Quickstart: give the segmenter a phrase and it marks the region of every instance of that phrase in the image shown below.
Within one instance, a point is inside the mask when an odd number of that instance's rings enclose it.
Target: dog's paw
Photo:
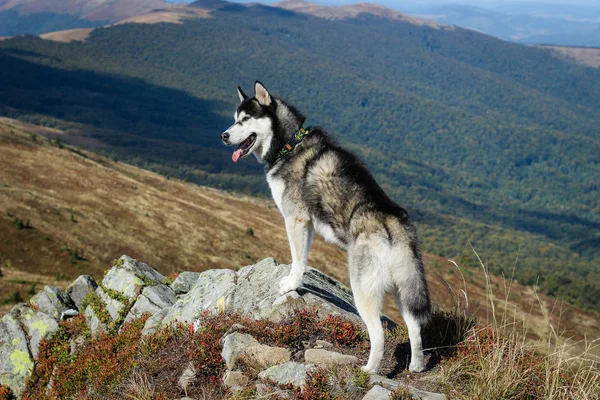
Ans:
[[[361,371],[366,372],[372,374],[373,374],[377,372],[377,368],[372,367],[372,366],[367,365],[360,367]]]
[[[412,372],[416,373],[423,372],[426,370],[426,365],[422,362],[420,363],[411,363],[409,366],[409,371]]]
[[[281,280],[279,284],[279,293],[282,295],[291,291],[293,291],[300,287],[302,283],[302,277],[298,277],[293,275],[288,275]]]

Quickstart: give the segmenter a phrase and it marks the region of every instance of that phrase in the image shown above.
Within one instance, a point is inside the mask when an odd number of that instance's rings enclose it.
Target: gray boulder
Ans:
[[[46,314],[42,312],[34,310],[23,303],[14,306],[10,313],[20,322],[26,333],[29,340],[29,347],[34,359],[37,357],[39,346],[42,339],[49,338],[52,334],[58,330],[59,326],[57,321]]]
[[[188,293],[196,283],[200,274],[199,272],[191,272],[187,271],[181,273],[173,282],[170,286],[173,291],[178,295]]]
[[[209,270],[200,274],[194,286],[176,302],[163,321],[164,325],[174,322],[190,323],[199,317],[204,310],[221,311],[227,310],[234,311],[258,318],[268,318],[276,320],[282,316],[301,308],[311,307],[317,309],[321,316],[328,314],[339,315],[361,324],[361,321],[353,304],[352,293],[347,287],[315,269],[308,267],[303,286],[282,296],[278,293],[279,281],[288,274],[291,266],[278,264],[273,258],[268,258],[256,264],[243,267],[237,272],[230,270]],[[396,325],[390,321],[390,326]]]
[[[116,263],[111,270],[107,273],[102,281],[102,285],[106,288],[114,290],[119,292],[131,299],[140,294],[143,287],[156,285],[161,283],[166,278],[153,268],[142,262],[135,260],[129,256],[123,255]]]
[[[304,364],[290,361],[285,363],[273,366],[259,373],[258,377],[262,379],[268,379],[278,384],[282,385],[291,384],[296,387],[303,387],[306,379],[307,373],[315,368],[315,366],[311,364]]]
[[[31,297],[30,302],[36,309],[45,313],[58,321],[61,317],[62,313],[67,310],[72,309],[76,307],[68,294],[60,288],[51,286],[45,286],[44,290]]]
[[[81,308],[81,303],[89,293],[94,292],[98,286],[96,282],[91,275],[81,275],[70,285],[68,287],[66,291],[74,303],[78,310],[83,311]]]
[[[224,311],[232,308],[234,294],[236,286],[236,281],[237,277],[235,271],[223,269],[219,270],[215,269],[206,271],[200,274],[196,283],[192,289],[175,303],[163,321],[163,325],[169,324],[173,322],[181,322],[190,323],[199,317],[204,310],[220,311]]]
[[[0,384],[9,387],[18,397],[25,388],[25,380],[30,374],[34,366],[33,360],[28,347],[27,337],[14,315],[9,313],[0,318]]]

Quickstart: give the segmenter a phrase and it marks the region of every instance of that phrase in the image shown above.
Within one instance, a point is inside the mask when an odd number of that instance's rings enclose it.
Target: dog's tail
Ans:
[[[419,261],[421,265],[417,267],[419,270],[410,281],[410,284],[403,286],[399,293],[401,306],[411,314],[420,324],[422,326],[426,325],[431,319],[431,304],[429,296],[428,287],[423,270],[422,262]]]

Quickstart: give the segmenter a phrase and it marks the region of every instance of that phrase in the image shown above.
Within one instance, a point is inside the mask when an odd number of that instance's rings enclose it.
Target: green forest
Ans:
[[[418,227],[424,250],[470,265],[477,265],[471,244],[493,272],[510,276],[515,265],[518,282],[539,286],[542,291],[588,309],[600,309],[600,71],[553,58],[547,50],[518,45],[457,27],[435,28],[363,15],[355,19],[331,21],[269,7],[232,5],[213,12],[213,18],[187,21],[183,24],[128,24],[95,30],[85,42],[57,43],[27,35],[0,42],[0,115],[66,130],[72,138],[84,136],[94,139],[83,142],[88,148],[169,176],[223,189],[269,197],[262,167],[251,158],[238,165],[231,162],[230,149],[220,144],[220,133],[230,125],[237,98],[237,84],[250,91],[256,79],[307,114],[309,125],[322,125],[342,143],[360,155],[389,194],[408,209]]]

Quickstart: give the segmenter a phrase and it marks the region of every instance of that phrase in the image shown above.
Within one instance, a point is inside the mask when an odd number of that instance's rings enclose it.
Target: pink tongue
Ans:
[[[239,158],[240,158],[242,154],[242,150],[241,149],[237,149],[233,152],[232,157],[233,162],[237,162]]]

